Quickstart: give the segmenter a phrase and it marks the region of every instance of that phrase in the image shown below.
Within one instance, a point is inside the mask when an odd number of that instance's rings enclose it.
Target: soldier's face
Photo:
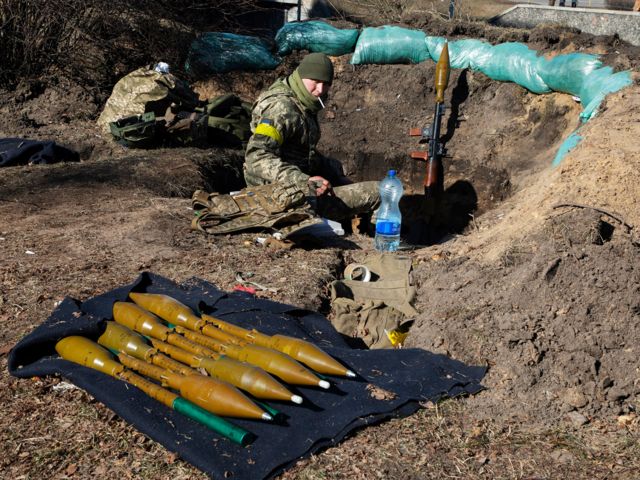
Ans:
[[[311,79],[302,79],[303,83],[310,94],[318,98],[322,97],[326,97],[329,90],[329,84],[325,82]]]

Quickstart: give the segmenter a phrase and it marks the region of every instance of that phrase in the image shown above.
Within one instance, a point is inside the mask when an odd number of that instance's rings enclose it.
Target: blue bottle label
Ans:
[[[381,220],[376,223],[376,233],[383,235],[400,235],[400,224],[397,222]]]

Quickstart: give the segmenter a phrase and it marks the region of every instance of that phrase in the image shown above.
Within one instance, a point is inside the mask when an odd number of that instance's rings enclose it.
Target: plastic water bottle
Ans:
[[[395,170],[390,170],[387,175],[380,184],[379,189],[381,201],[381,205],[377,214],[375,240],[375,249],[382,252],[393,251],[397,251],[400,243],[401,213],[399,207],[399,202],[403,194],[403,186],[400,180],[397,178]]]
[[[159,73],[168,74],[169,72],[169,65],[165,62],[159,62],[155,65],[154,70]]]

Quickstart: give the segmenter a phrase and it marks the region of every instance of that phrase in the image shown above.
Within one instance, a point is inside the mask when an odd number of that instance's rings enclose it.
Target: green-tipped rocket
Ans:
[[[152,398],[201,424],[234,442],[244,446],[250,442],[253,435],[241,428],[236,426],[166,389],[124,368],[124,366],[115,361],[108,351],[87,338],[78,336],[70,336],[59,341],[56,345],[56,350],[62,358],[87,367],[92,368],[120,380],[130,383]]]
[[[260,408],[232,385],[207,377],[198,374],[194,375],[184,376],[121,353],[117,356],[123,365],[144,375],[160,381],[171,388],[178,390],[183,397],[210,412],[223,416],[243,418],[260,419],[269,421],[273,418]]]

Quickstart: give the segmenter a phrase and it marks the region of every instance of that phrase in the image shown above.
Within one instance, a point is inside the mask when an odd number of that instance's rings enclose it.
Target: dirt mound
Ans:
[[[562,465],[548,473],[587,478],[592,471],[625,473],[637,463],[637,411],[639,407],[640,273],[638,266],[640,166],[636,139],[640,136],[640,88],[637,84],[607,98],[599,115],[579,130],[583,140],[557,167],[550,166],[559,146],[579,125],[580,104],[566,94],[533,95],[515,84],[494,82],[478,72],[452,71],[442,130],[447,149],[444,202],[437,211],[424,206],[422,194],[423,163],[410,159],[409,152],[420,147],[407,130],[428,125],[433,111],[434,64],[350,66],[347,56],[335,59],[337,76],[328,105],[321,115],[322,153],[343,161],[347,173],[357,180],[381,179],[387,169],[397,168],[406,187],[404,233],[415,243],[431,246],[413,251],[420,314],[409,336],[409,344],[487,367],[486,390],[443,416],[434,405],[423,415],[404,420],[398,433],[392,423],[348,442],[309,464],[321,473],[292,471],[286,478],[337,478],[355,474],[370,478],[384,471],[397,477],[423,478],[425,464],[440,477],[456,468],[468,477],[506,477],[511,460],[528,459],[512,477],[539,477],[545,465]],[[194,189],[226,191],[241,187],[241,150],[191,149],[128,150],[103,137],[93,123],[109,93],[60,77],[55,81],[26,81],[14,90],[0,92],[0,136],[55,140],[80,152],[80,164],[5,168],[0,179],[0,240],[4,254],[0,260],[0,345],[3,353],[45,319],[63,295],[84,299],[131,281],[143,269],[181,281],[196,275],[227,289],[233,288],[237,271],[275,290],[258,292],[261,296],[329,313],[326,287],[347,263],[372,251],[372,239],[354,233],[338,245],[279,250],[257,247],[254,234],[209,238],[189,230],[191,215],[188,198]],[[2,380],[4,466],[11,475],[86,476],[127,472],[133,458],[133,475],[155,478],[192,478],[197,472],[139,434],[80,392],[66,393],[60,379],[14,380],[3,369]],[[444,22],[436,16],[403,17],[405,24],[454,39],[472,37],[492,41],[522,41],[547,55],[577,51],[602,54],[605,63],[621,69],[638,69],[640,50],[612,39],[544,25],[530,31],[498,29],[474,22]],[[232,91],[249,100],[295,65],[300,55],[292,55],[274,72],[221,74],[194,84],[203,98]],[[549,450],[565,448],[573,426],[591,421],[613,446],[599,448],[591,436],[579,459],[550,455]],[[569,433],[550,447],[529,431],[555,428]],[[438,458],[440,446],[454,430],[461,439]],[[390,447],[410,456],[411,466],[403,465],[387,452]],[[514,429],[529,451],[509,450]],[[345,458],[359,458],[355,471],[350,464]],[[425,452],[441,463],[429,465]],[[378,452],[373,462],[363,452]]]

